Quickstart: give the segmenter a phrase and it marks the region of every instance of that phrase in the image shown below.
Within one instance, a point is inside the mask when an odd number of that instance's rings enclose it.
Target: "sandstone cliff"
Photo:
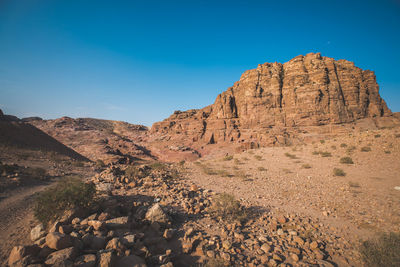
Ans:
[[[392,115],[385,102],[379,95],[379,88],[374,73],[369,70],[363,70],[355,66],[353,62],[324,57],[319,53],[311,53],[304,56],[300,55],[285,63],[267,63],[260,65],[255,69],[245,71],[239,81],[218,96],[213,104],[202,109],[182,112],[178,111],[164,121],[156,123],[152,126],[151,132],[158,135],[167,140],[176,139],[188,143],[200,141],[202,143],[241,142],[252,140],[262,143],[271,144],[282,142],[276,137],[280,136],[284,139],[288,132],[284,129],[325,125],[334,125],[353,122],[360,119]]]

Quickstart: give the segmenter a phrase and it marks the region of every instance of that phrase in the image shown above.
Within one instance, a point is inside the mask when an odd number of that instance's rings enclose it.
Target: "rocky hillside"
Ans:
[[[355,66],[353,62],[324,57],[319,53],[311,53],[304,56],[300,55],[285,63],[265,63],[243,73],[239,81],[218,96],[213,104],[199,110],[177,111],[167,119],[153,125],[151,132],[160,136],[165,140],[181,140],[187,143],[195,142],[206,144],[233,142],[251,142],[268,145],[285,143],[288,137],[293,136],[293,129],[325,125],[335,125],[354,122],[361,119],[391,116],[391,112],[379,94],[379,87],[374,73],[369,70],[363,70]]]
[[[9,149],[23,149],[29,151],[37,151],[52,152],[69,157],[76,160],[87,160],[87,159],[72,149],[67,147],[58,141],[32,125],[24,122],[16,117],[9,115],[4,115],[0,109],[0,146],[3,152]]]
[[[147,131],[147,127],[140,125],[133,125],[125,122],[95,119],[89,118],[79,118],[75,119],[67,117],[63,117],[55,120],[43,120],[39,118],[32,118],[26,119],[32,124],[58,140],[69,147],[77,151],[88,158],[94,161],[99,159],[106,162],[127,161],[137,158],[151,158],[150,152],[145,149],[141,144],[146,137]]]

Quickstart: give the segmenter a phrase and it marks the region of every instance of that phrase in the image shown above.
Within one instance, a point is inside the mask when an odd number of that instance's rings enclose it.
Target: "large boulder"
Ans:
[[[148,210],[145,216],[146,219],[152,222],[157,222],[162,224],[166,224],[171,221],[170,220],[169,216],[166,214],[159,204],[160,203],[156,203]]]
[[[59,266],[73,266],[74,261],[78,254],[75,248],[73,247],[68,247],[70,248],[63,249],[50,254],[46,259],[45,263],[46,265]]]
[[[34,256],[38,254],[40,250],[40,248],[36,245],[32,245],[28,246],[16,246],[12,249],[10,254],[9,256],[8,263],[10,266],[14,265],[18,262],[21,262],[25,257]]]
[[[71,247],[73,244],[70,236],[61,233],[55,232],[51,232],[47,234],[46,239],[46,245],[50,248],[57,250],[66,249],[64,248]]]

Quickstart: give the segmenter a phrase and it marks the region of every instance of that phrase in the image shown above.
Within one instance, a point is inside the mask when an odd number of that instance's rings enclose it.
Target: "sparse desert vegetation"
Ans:
[[[346,174],[342,169],[338,168],[334,168],[333,171],[334,176],[346,176]]]
[[[347,157],[344,157],[340,158],[340,163],[347,164],[354,164],[354,163],[351,157],[345,156]]]
[[[365,241],[361,243],[360,251],[363,260],[366,266],[372,267],[385,266],[391,267],[400,266],[400,234],[398,233],[391,232],[381,234],[377,238]]]
[[[63,215],[65,211],[72,210],[76,208],[89,209],[95,200],[95,192],[96,192],[94,184],[86,183],[82,182],[80,179],[71,177],[60,180],[57,184],[41,193],[37,197],[34,209],[34,213],[36,218],[45,225]]]

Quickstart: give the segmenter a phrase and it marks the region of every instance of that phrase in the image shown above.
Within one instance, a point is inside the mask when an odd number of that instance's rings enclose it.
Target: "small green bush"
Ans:
[[[217,175],[224,177],[230,177],[232,176],[228,171],[224,170],[217,170],[215,171]]]
[[[255,155],[254,158],[260,161],[262,160],[262,156],[258,155]]]
[[[323,144],[325,143],[325,140],[320,140],[320,143]]]
[[[351,157],[343,157],[341,158],[340,159],[340,163],[347,164],[352,164],[354,163]]]
[[[218,173],[216,171],[209,167],[204,165],[201,165],[201,168],[204,173],[208,175],[217,175]]]
[[[355,182],[349,181],[349,185],[350,187],[359,188],[360,186],[361,185],[357,182]]]
[[[345,176],[346,174],[343,170],[338,168],[334,168],[333,171],[334,176]]]
[[[362,152],[370,152],[371,151],[371,147],[367,146],[363,147],[361,149]]]
[[[101,160],[101,159],[97,159],[99,160],[96,160],[95,165],[97,168],[105,168],[106,166],[104,162],[104,161]]]
[[[214,218],[219,219],[230,222],[233,221],[242,221],[245,219],[246,215],[243,208],[240,203],[240,202],[235,199],[234,196],[226,193],[221,193],[223,194],[218,195],[216,199],[213,202],[211,209],[211,214],[212,214]]]
[[[55,185],[50,187],[38,195],[35,201],[34,212],[35,217],[41,222],[46,225],[51,221],[56,219],[61,216],[67,210],[78,208],[88,209],[94,203],[94,199],[96,191],[95,186],[93,183],[88,184],[83,182],[78,178],[64,178]]]
[[[297,156],[293,154],[291,154],[287,152],[284,154],[287,158],[288,157],[291,159],[297,159]]]
[[[73,161],[72,164],[73,166],[78,167],[84,167],[84,163],[81,161]]]
[[[330,157],[333,155],[329,152],[326,151],[318,153],[323,157]]]
[[[167,169],[167,165],[163,163],[159,162],[155,162],[147,166],[154,170],[165,170]]]
[[[304,164],[303,163],[302,168],[307,169],[309,169],[313,167],[309,164]]]
[[[38,178],[41,179],[46,177],[47,173],[45,169],[44,168],[36,167],[37,168],[32,168],[28,169],[28,174],[34,177],[34,178]]]
[[[371,267],[381,267],[379,266],[391,267],[400,266],[400,233],[394,233],[393,232],[389,233],[381,234],[378,238],[365,241],[361,244],[360,248],[360,252],[363,260],[366,266]]]
[[[140,179],[144,178],[149,175],[149,169],[145,168],[142,168],[134,166],[130,166],[125,169],[125,175],[128,179],[133,180]]]
[[[356,146],[349,146],[351,147],[347,148],[346,152],[347,150],[347,153],[352,153],[356,148]]]
[[[229,161],[233,159],[233,156],[231,155],[227,155],[222,159],[225,161]]]

